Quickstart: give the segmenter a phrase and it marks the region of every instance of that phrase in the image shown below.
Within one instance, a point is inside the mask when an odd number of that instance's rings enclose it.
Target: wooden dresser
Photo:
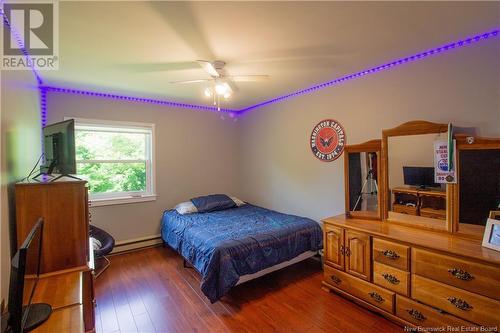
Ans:
[[[472,137],[449,132],[452,126],[418,120],[382,131],[382,139],[345,147],[344,165],[346,209],[345,214],[324,219],[324,289],[336,292],[402,325],[413,326],[419,331],[497,331],[500,327],[500,252],[482,246],[483,233],[492,234],[485,225],[490,212],[497,210],[500,193],[498,186],[500,163],[500,139]],[[445,183],[442,191],[429,191],[403,186],[403,168],[410,165],[431,166],[436,155],[440,158],[434,171],[435,179]],[[447,171],[450,156],[455,156],[451,172]],[[422,184],[429,183],[429,179],[422,179]],[[455,146],[454,154],[447,153]]]
[[[54,182],[23,182],[15,184],[16,223],[17,241],[19,246],[40,216],[44,219],[40,281],[37,287],[35,298],[51,304],[55,310],[47,322],[40,326],[37,331],[43,332],[47,331],[56,332],[52,328],[72,328],[66,332],[89,332],[94,331],[94,315],[93,266],[93,253],[90,249],[89,237],[88,184],[84,181],[66,180],[61,179]],[[77,331],[75,327],[82,327]],[[66,330],[57,330],[61,332]]]
[[[479,241],[460,238],[449,234],[417,229],[388,223],[348,218],[341,216],[324,219],[324,287],[346,296],[404,325],[433,326],[449,325],[456,326],[470,326],[479,325],[500,327],[500,253],[482,247]]]

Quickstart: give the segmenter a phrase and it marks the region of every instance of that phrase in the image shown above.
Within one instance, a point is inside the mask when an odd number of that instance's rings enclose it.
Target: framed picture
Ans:
[[[500,251],[500,211],[491,211],[486,225],[484,234],[483,239],[482,246],[498,251]]]

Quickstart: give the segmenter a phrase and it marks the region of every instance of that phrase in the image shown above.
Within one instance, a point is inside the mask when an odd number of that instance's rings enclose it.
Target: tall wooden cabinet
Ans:
[[[41,267],[41,274],[67,269],[86,266],[89,258],[89,232],[87,191],[86,182],[82,181],[41,182],[25,182],[16,184],[15,190],[17,231],[17,240],[19,247],[39,217],[44,217],[43,244]]]
[[[44,221],[42,244],[41,271],[41,279],[50,285],[68,273],[80,274],[82,278],[78,280],[81,297],[81,312],[82,326],[85,332],[94,331],[94,299],[92,270],[93,266],[93,257],[89,243],[89,226],[88,193],[86,181],[68,180],[60,180],[55,182],[22,182],[15,185],[16,224],[17,242],[19,247],[38,219],[42,217]]]

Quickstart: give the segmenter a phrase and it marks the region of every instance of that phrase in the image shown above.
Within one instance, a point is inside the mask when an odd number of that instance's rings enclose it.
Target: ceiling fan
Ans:
[[[185,84],[202,83],[207,82],[211,83],[210,87],[204,88],[204,95],[208,98],[212,97],[214,106],[220,111],[220,98],[229,99],[237,88],[234,82],[257,82],[266,80],[270,77],[267,75],[226,75],[224,70],[225,62],[220,60],[211,61],[203,60],[197,60],[197,62],[201,67],[212,78],[206,79],[199,79],[176,81],[170,82],[173,84]]]

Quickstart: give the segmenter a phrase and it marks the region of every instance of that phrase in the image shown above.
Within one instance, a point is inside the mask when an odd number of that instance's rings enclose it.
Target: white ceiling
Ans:
[[[220,2],[86,2],[60,2],[60,57],[60,70],[41,72],[46,84],[147,96],[199,104],[210,104],[203,96],[203,85],[172,85],[170,81],[204,78],[209,77],[194,61],[198,59],[214,60],[219,59],[227,62],[226,70],[229,75],[248,74],[268,74],[271,78],[264,82],[238,83],[238,90],[225,106],[237,109],[320,82],[478,33],[490,30],[500,25],[500,2]]]

